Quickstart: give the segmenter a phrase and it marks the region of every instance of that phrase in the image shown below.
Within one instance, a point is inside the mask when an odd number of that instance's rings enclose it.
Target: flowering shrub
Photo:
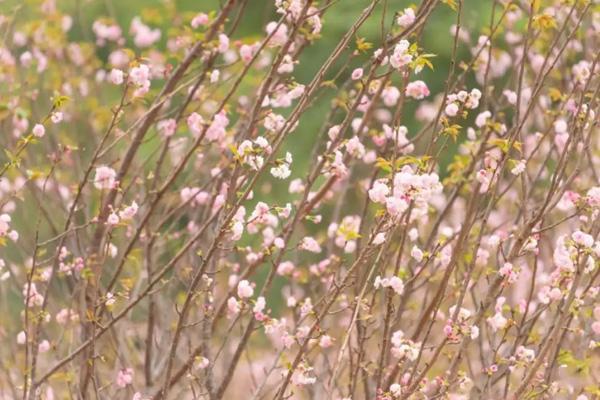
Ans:
[[[464,0],[423,0],[414,5],[382,0],[356,0],[363,9],[347,21],[326,59],[304,80],[297,73],[313,60],[302,57],[308,49],[322,47],[326,23],[345,2],[306,0],[277,0],[263,3],[270,18],[255,37],[238,32],[257,0],[224,0],[211,12],[179,10],[173,0],[140,12],[126,27],[109,15],[99,16],[87,26],[53,0],[42,0],[2,9],[0,56],[2,153],[0,160],[0,398],[215,399],[469,399],[598,398],[600,357],[600,150],[599,111],[600,3],[590,0],[490,0],[484,26],[471,26]],[[438,40],[451,51],[446,65],[422,44],[436,13],[444,13],[455,21]],[[323,123],[316,133],[305,126],[317,113]],[[376,40],[360,36],[365,26],[377,31]],[[312,152],[297,149],[297,143],[309,143]],[[168,30],[155,21],[169,19]]]

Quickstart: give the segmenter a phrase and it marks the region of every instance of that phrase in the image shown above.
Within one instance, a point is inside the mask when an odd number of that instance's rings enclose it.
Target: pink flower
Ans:
[[[131,23],[130,31],[134,36],[134,43],[137,47],[142,48],[150,47],[151,46],[160,39],[161,35],[160,29],[152,29],[146,25],[142,23],[139,17],[135,17]]]
[[[96,168],[96,172],[94,180],[94,186],[98,189],[111,189],[115,187],[117,183],[116,180],[116,172],[112,168],[105,166],[101,166]]]
[[[416,19],[416,17],[413,9],[411,8],[407,8],[401,13],[400,13],[396,20],[397,24],[402,27],[406,28],[412,24],[413,24]]]
[[[231,231],[232,231],[231,240],[236,241],[240,240],[243,234],[244,230],[244,226],[243,222],[239,221],[233,223]]]
[[[57,323],[61,325],[65,325],[66,324],[70,321],[75,322],[78,320],[78,314],[74,310],[66,308],[62,309],[56,314],[55,318]]]
[[[554,143],[560,152],[563,152],[567,143],[569,139],[569,134],[567,133],[559,133],[561,134],[556,134],[554,138]]]
[[[364,157],[365,153],[365,148],[358,137],[359,136],[355,136],[348,140],[346,144],[346,149],[350,155],[354,156],[352,157],[360,158]]]
[[[310,237],[307,237],[303,238],[300,244],[300,248],[307,251],[314,253],[319,253],[322,251],[321,247],[317,241],[314,238]]]
[[[219,42],[218,48],[217,49],[219,53],[224,53],[229,49],[230,41],[226,34],[221,33],[218,38]]]
[[[517,94],[513,91],[509,90],[505,90],[504,89],[503,94],[506,98],[508,103],[512,105],[515,105],[517,101]]]
[[[362,78],[363,74],[363,69],[361,68],[357,68],[355,69],[354,69],[351,75],[352,80],[358,80]]]
[[[380,245],[384,243],[386,239],[386,234],[382,232],[380,232],[374,237],[372,243],[375,245]]]
[[[134,372],[132,368],[126,368],[128,369],[123,369],[119,370],[118,375],[117,373],[116,384],[121,388],[123,388],[129,385],[133,382],[133,378]]]
[[[277,268],[277,273],[282,276],[291,275],[295,268],[293,263],[289,261],[285,261],[280,264]]]
[[[403,293],[404,289],[404,285],[402,279],[396,276],[394,276],[390,278],[389,282],[389,286],[393,289],[396,294],[400,295]]]
[[[92,29],[97,39],[96,41],[99,46],[104,46],[107,41],[118,42],[121,38],[122,34],[122,30],[118,25],[110,23],[106,23],[105,21],[96,20],[92,25]]]
[[[39,353],[46,353],[50,348],[50,342],[49,344],[48,340],[43,340],[43,341],[39,343],[38,348]]]
[[[124,73],[122,70],[118,69],[112,69],[110,72],[109,76],[110,82],[116,85],[119,85],[123,83],[124,79]]]
[[[281,63],[277,70],[278,74],[288,74],[294,71],[294,61],[290,55],[286,54],[283,58]]]
[[[230,316],[239,313],[240,309],[239,303],[238,302],[234,297],[230,297],[227,302],[227,304],[228,312]]]
[[[33,127],[32,131],[33,135],[39,138],[43,137],[45,134],[45,129],[43,125],[41,124],[37,124]]]
[[[592,187],[586,192],[587,202],[593,207],[600,207],[600,187]]]
[[[322,335],[319,341],[319,346],[322,348],[328,348],[332,346],[333,344],[333,339],[328,335]]]
[[[492,181],[493,173],[485,169],[482,169],[477,172],[476,177],[477,181],[481,184],[480,189],[480,193],[484,193],[488,191],[490,187]]]
[[[9,232],[7,236],[14,242],[16,242],[17,241],[19,237],[19,233],[15,230],[13,230]]]
[[[261,296],[257,298],[255,305],[253,308],[253,313],[258,314],[262,314],[266,306],[266,301],[264,297],[262,296]]]
[[[577,231],[572,234],[572,238],[575,243],[584,247],[589,248],[593,246],[594,242],[594,240],[592,236],[581,231]]]
[[[388,213],[393,217],[397,217],[401,215],[408,207],[408,203],[404,200],[399,198],[393,197],[388,197],[386,200],[386,208]]]
[[[256,47],[251,45],[243,44],[240,48],[240,56],[242,60],[245,64],[247,64],[251,61],[254,56],[255,52],[257,49]]]
[[[177,128],[177,123],[175,119],[171,118],[170,119],[166,119],[158,122],[157,124],[157,128],[161,135],[166,138],[173,136]]]
[[[398,100],[400,96],[400,90],[397,88],[393,86],[389,86],[382,90],[381,96],[384,103],[387,107],[391,107],[397,104]]]
[[[119,212],[119,217],[124,220],[129,220],[133,218],[137,213],[138,209],[138,204],[134,201],[133,201],[130,206],[125,207],[122,211]]]
[[[596,320],[599,321],[600,321],[600,306],[596,306],[593,311],[593,315]]]
[[[115,213],[114,212],[110,214],[107,219],[107,223],[110,225],[117,225],[120,221],[119,216]]]
[[[419,100],[425,97],[429,96],[430,92],[426,84],[420,80],[416,80],[418,81],[410,82],[406,87],[405,92],[406,96]]]
[[[396,69],[400,69],[405,66],[412,62],[413,57],[409,52],[410,43],[406,40],[400,40],[394,48],[393,54],[390,56],[389,61],[392,67]]]
[[[209,18],[207,14],[203,13],[198,13],[192,20],[190,24],[193,29],[197,29],[199,26],[203,26],[208,24],[209,20]]]
[[[422,260],[424,256],[423,251],[420,249],[415,245],[411,250],[411,257],[415,259],[418,262],[422,261]]]
[[[458,105],[453,102],[449,104],[448,104],[445,109],[445,114],[449,116],[449,117],[453,117],[457,115],[459,109]]]
[[[397,294],[402,294],[404,290],[404,284],[401,278],[397,277],[398,276],[393,276],[389,278],[382,278],[378,275],[375,279],[374,284],[375,289],[379,289],[380,287],[385,288],[391,288]]]
[[[137,86],[137,87],[134,93],[135,96],[142,96],[148,92],[151,84],[150,79],[150,70],[148,66],[144,64],[139,65],[139,66],[132,68],[129,74],[132,83]]]
[[[596,335],[600,335],[600,321],[595,321],[592,325],[591,327],[593,331]]]
[[[64,116],[62,112],[58,111],[51,113],[51,120],[54,124],[58,124],[59,123],[63,120]]]
[[[267,34],[272,35],[268,44],[273,47],[278,46],[283,46],[288,39],[288,27],[284,24],[279,25],[276,21],[272,21],[267,24],[265,29]]]
[[[21,55],[19,59],[23,67],[27,68],[31,65],[33,58],[31,52],[27,51],[22,54]]]
[[[484,111],[478,115],[475,121],[476,126],[480,128],[482,128],[486,124],[488,120],[491,116],[491,112],[489,111]]]
[[[226,115],[225,111],[221,111],[221,112],[215,115],[213,120],[211,124],[208,128],[206,134],[206,138],[211,141],[215,140],[219,141],[225,138],[226,132],[226,128],[229,124],[229,120]]]
[[[192,112],[187,119],[187,124],[194,137],[198,137],[200,135],[204,123],[204,119],[200,115],[195,112]]]
[[[379,180],[374,183],[372,188],[368,192],[370,200],[376,203],[381,203],[381,204],[385,203],[386,199],[390,192],[389,187],[383,181]]]
[[[150,79],[150,70],[148,65],[142,64],[138,66],[133,68],[132,68],[129,74],[132,82],[137,85],[142,86]]]

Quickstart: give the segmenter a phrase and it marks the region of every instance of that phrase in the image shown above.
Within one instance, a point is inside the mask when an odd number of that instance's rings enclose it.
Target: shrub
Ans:
[[[211,12],[183,11],[171,0],[149,9],[132,2],[138,14],[124,26],[108,0],[107,13],[86,26],[84,14],[49,0],[5,8],[1,16],[0,68],[2,145],[0,189],[1,398],[47,399],[286,398],[342,399],[597,398],[600,337],[599,269],[600,147],[598,124],[600,8],[591,0],[497,0],[476,9],[486,24],[475,24],[464,0],[425,0],[410,6],[384,0],[348,2],[301,0],[224,0]],[[358,3],[362,9],[342,21],[343,33],[332,38],[323,31],[329,17]],[[258,35],[240,34],[259,4],[269,17]],[[423,44],[432,24],[449,57],[439,59]],[[320,46],[327,54],[323,61],[304,55]],[[439,31],[441,14],[456,21]]]

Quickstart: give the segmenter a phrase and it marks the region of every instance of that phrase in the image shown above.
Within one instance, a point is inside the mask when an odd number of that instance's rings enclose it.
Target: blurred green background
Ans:
[[[69,34],[71,41],[93,41],[92,23],[100,17],[109,17],[116,20],[127,35],[132,18],[136,16],[155,16],[152,22],[144,21],[153,27],[159,27],[166,33],[173,22],[156,16],[156,10],[174,6],[179,11],[192,13],[215,11],[224,0],[55,0],[58,8],[74,17],[74,24]],[[305,50],[294,72],[294,76],[299,83],[308,83],[361,11],[370,4],[370,0],[338,0],[333,2],[323,19],[322,38]],[[456,21],[456,14],[451,8],[439,2],[426,25],[419,44],[425,52],[435,54],[433,71],[426,69],[417,77],[411,78],[424,80],[432,91],[429,100],[442,91],[448,70],[452,47],[450,28]],[[335,91],[330,89],[302,118],[299,127],[287,144],[294,154],[294,172],[305,171],[313,144]],[[278,18],[274,8],[274,0],[249,0],[248,4],[233,39],[257,39],[264,34],[264,26],[269,22]],[[409,6],[418,6],[419,2],[403,0],[382,0],[373,14],[363,26],[357,35],[377,45],[381,40],[381,17],[385,7],[388,27],[395,13]],[[493,0],[464,0],[463,5],[462,24],[470,32],[475,32],[470,39],[472,43],[476,43],[478,33],[488,25]],[[7,15],[16,5],[20,5],[19,19],[28,18],[28,14],[38,9],[43,0],[0,0],[0,10]],[[401,123],[409,128],[409,136],[419,130],[421,124],[413,118],[417,102],[408,101]],[[360,65],[369,55],[361,55],[345,68],[340,81],[346,78],[354,68]],[[469,59],[468,46],[461,45],[459,49],[459,59]],[[342,57],[340,62],[331,69],[335,72],[343,67],[347,57]],[[163,34],[158,46],[164,49],[167,35]],[[305,175],[294,173],[293,178]],[[324,5],[325,1],[318,1],[317,5]]]

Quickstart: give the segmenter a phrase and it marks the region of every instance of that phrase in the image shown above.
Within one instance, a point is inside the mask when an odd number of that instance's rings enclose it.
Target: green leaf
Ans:
[[[56,97],[53,102],[53,109],[58,109],[65,105],[70,99],[68,96],[60,95]]]
[[[453,11],[457,11],[458,10],[458,6],[456,2],[456,0],[442,0],[442,4],[443,3],[449,6]]]
[[[373,44],[369,42],[367,42],[365,38],[359,37],[356,41],[356,46],[358,51],[364,53],[371,49],[373,46]]]
[[[385,172],[390,173],[392,170],[392,166],[391,162],[383,158],[379,157],[376,161],[375,166]]]

